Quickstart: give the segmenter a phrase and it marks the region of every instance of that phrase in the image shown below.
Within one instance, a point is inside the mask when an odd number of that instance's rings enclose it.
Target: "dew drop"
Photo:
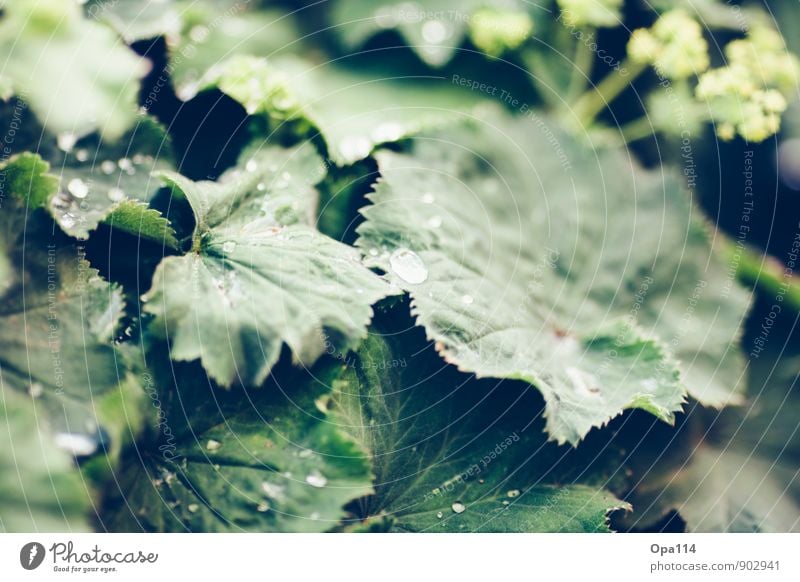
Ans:
[[[206,444],[206,449],[209,451],[216,451],[222,446],[220,442],[212,439],[209,439]]]
[[[89,192],[89,186],[82,180],[77,178],[73,178],[68,184],[67,188],[70,193],[76,198],[81,199],[85,198]]]
[[[254,172],[258,169],[258,165],[256,161],[251,159],[247,162],[245,167],[248,172]]]
[[[370,140],[364,137],[354,136],[348,136],[340,142],[339,146],[342,152],[347,158],[358,159],[364,158],[369,154],[372,147]]]
[[[70,213],[64,213],[61,217],[60,221],[62,226],[67,229],[71,228],[76,225],[76,221],[75,216]]]
[[[460,502],[456,502],[451,505],[451,507],[452,511],[457,514],[463,513],[466,509],[466,506]]]
[[[318,470],[314,470],[306,476],[306,482],[310,485],[314,487],[321,488],[325,486],[328,481]]]
[[[449,35],[448,28],[441,21],[435,20],[429,20],[422,26],[422,34],[425,41],[434,44],[438,44],[444,41]]]
[[[649,392],[654,392],[657,388],[658,385],[656,380],[652,378],[648,378],[641,382],[642,387]]]
[[[434,194],[428,192],[428,193],[423,194],[422,198],[422,202],[427,204],[431,204],[435,202],[435,198]]]
[[[432,216],[427,222],[428,227],[435,229],[441,227],[442,223],[443,222],[441,217],[439,216]]]
[[[410,284],[419,284],[424,282],[428,276],[428,271],[420,257],[414,252],[405,248],[394,250],[389,259],[390,265],[393,272],[401,279]]]
[[[69,132],[63,132],[57,135],[57,145],[59,149],[65,152],[70,152],[73,148],[77,141],[77,137],[75,133]]]
[[[279,500],[283,499],[284,495],[284,487],[279,485],[274,484],[264,481],[261,485],[263,491],[266,496],[272,499]]]
[[[443,512],[440,511],[436,513],[437,518],[442,519],[443,517]]]
[[[404,133],[404,126],[395,122],[386,122],[381,124],[373,131],[372,135],[374,140],[379,143],[396,141],[402,137]]]
[[[269,502],[268,504],[266,501],[259,503],[257,507],[257,511],[262,513],[267,512],[270,508]]]
[[[114,202],[118,202],[122,200],[126,197],[124,191],[117,187],[113,187],[108,191],[107,195],[110,200]]]
[[[106,175],[111,175],[116,170],[116,164],[110,160],[106,160],[101,163],[100,168],[102,172]]]
[[[266,186],[263,182],[259,182],[257,185],[257,190],[262,192],[266,190]]]
[[[600,395],[600,389],[596,377],[592,374],[575,367],[566,367],[565,372],[572,384],[573,389],[580,395],[587,395],[596,397]]]
[[[195,503],[192,503],[188,505],[187,508],[191,513],[196,513],[199,509],[199,505]]]
[[[75,154],[77,161],[81,162],[85,162],[87,161],[89,157],[89,153],[87,149],[82,148],[78,150],[77,150]]]
[[[389,29],[396,26],[396,18],[394,12],[391,7],[382,7],[374,13],[374,20],[376,25],[382,28]]]
[[[40,397],[44,391],[43,387],[39,382],[35,382],[30,385],[28,391],[31,397],[36,398]]]
[[[474,303],[474,298],[470,295],[468,294],[464,294],[461,299],[462,303],[466,305],[470,305]]]
[[[55,442],[56,446],[72,455],[76,457],[87,456],[92,455],[98,448],[100,444],[97,439],[89,435],[77,433],[72,433],[62,432],[55,435]]]
[[[131,160],[127,158],[120,158],[117,163],[118,167],[129,175],[135,174],[135,169]]]
[[[189,36],[192,41],[196,43],[201,43],[205,41],[209,35],[209,31],[208,27],[201,25],[196,25],[191,28],[189,32]]]
[[[512,489],[507,492],[507,497],[511,498],[515,498],[519,496],[521,492],[520,491],[519,489]]]

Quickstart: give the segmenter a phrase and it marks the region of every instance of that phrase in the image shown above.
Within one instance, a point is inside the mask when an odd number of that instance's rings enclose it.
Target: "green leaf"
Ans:
[[[66,154],[52,155],[53,166],[58,168],[59,175],[50,174],[51,165],[36,154],[25,152],[11,158],[0,170],[5,178],[5,188],[18,199],[26,200],[31,208],[43,207],[47,209],[65,233],[83,240],[103,222],[117,229],[176,249],[178,245],[174,232],[166,218],[146,204],[158,190],[160,183],[151,177],[151,171],[173,168],[171,146],[162,127],[146,118],[116,144],[110,145],[92,136],[82,140]]]
[[[295,360],[310,365],[330,347],[345,349],[355,346],[363,336],[372,314],[371,304],[390,293],[387,284],[361,265],[357,251],[319,233],[314,227],[317,193],[314,186],[324,174],[323,164],[310,145],[292,149],[270,147],[243,157],[243,169],[230,170],[217,182],[194,182],[174,173],[160,175],[176,194],[188,199],[196,219],[193,249],[188,255],[163,259],[156,272],[151,290],[147,293],[145,310],[157,316],[150,331],[168,336],[173,360],[200,360],[211,377],[225,387],[237,380],[246,385],[261,385],[280,355],[284,343],[292,350]]]
[[[315,401],[329,393],[330,368],[290,372],[281,382],[272,377],[265,387],[248,392],[238,389],[221,393],[202,375],[189,368],[162,363],[161,373],[142,375],[140,382],[159,408],[159,439],[149,446],[141,442],[110,487],[100,524],[111,531],[206,532],[246,531],[269,532],[317,532],[332,529],[346,513],[343,507],[350,501],[371,492],[371,473],[363,452],[355,442],[325,418]],[[177,374],[176,384],[159,384],[157,378],[172,378]]]
[[[0,383],[6,389],[30,396],[35,400],[38,413],[56,435],[56,444],[77,457],[87,457],[104,449],[108,454],[108,462],[114,462],[122,444],[139,430],[141,415],[140,399],[120,383],[127,373],[114,344],[124,309],[124,300],[121,288],[103,280],[87,261],[83,247],[59,244],[53,234],[53,225],[40,214],[31,212],[24,199],[11,199],[0,216],[0,247],[7,249],[10,268],[14,276],[7,284],[0,311]],[[11,161],[10,166],[20,168],[39,159],[34,156],[22,155]],[[33,179],[46,179],[46,174],[32,173]],[[40,167],[38,162],[29,167]]]
[[[87,18],[106,23],[115,30],[128,43],[150,39],[176,32],[175,28],[182,21],[178,3],[173,0],[130,0],[111,2],[104,0],[88,0],[84,5],[84,12]]]
[[[483,119],[422,135],[410,144],[408,153],[378,152],[377,157],[381,177],[358,233],[368,266],[384,269],[393,281],[411,293],[414,314],[445,359],[480,376],[521,379],[536,385],[547,401],[548,432],[556,441],[576,443],[593,427],[601,426],[627,408],[643,408],[670,423],[685,398],[675,361],[691,394],[705,404],[720,406],[740,400],[741,357],[735,342],[749,302],[746,294],[731,282],[723,265],[713,256],[700,221],[673,177],[644,172],[618,151],[594,151],[571,138],[537,115],[529,114],[516,119],[488,112]]]
[[[8,192],[19,201],[26,202],[30,208],[44,207],[59,185],[57,178],[47,173],[50,165],[35,154],[28,152],[24,152],[13,157],[0,166],[0,171],[3,181],[3,190]]]
[[[74,532],[89,531],[87,520],[90,500],[85,487],[71,457],[55,446],[46,421],[31,398],[15,392],[3,384],[0,388],[0,532],[12,533],[33,532]]]
[[[50,131],[80,136],[98,128],[109,139],[118,138],[132,124],[136,116],[138,80],[147,70],[146,63],[125,46],[110,29],[92,20],[83,18],[78,3],[56,0],[19,0],[4,6],[0,26],[0,46],[6,59],[2,72],[2,84],[8,85],[28,102]]]
[[[174,169],[172,146],[164,128],[150,118],[144,117],[122,138],[113,144],[93,136],[80,141],[64,156],[53,160],[53,165],[58,171],[58,191],[49,199],[48,210],[65,233],[80,239],[86,238],[102,223],[113,224],[114,228],[174,248],[178,246],[168,221],[155,210],[148,210],[146,203],[150,201],[160,187],[160,182],[152,177],[152,172]]]
[[[321,135],[327,146],[329,156],[337,165],[348,165],[367,157],[376,145],[394,142],[425,127],[458,118],[482,101],[482,94],[465,89],[442,77],[416,76],[389,77],[364,71],[356,72],[332,64],[316,65],[293,57],[281,57],[270,60],[241,56],[232,58],[215,69],[204,88],[216,87],[241,103],[250,114],[265,114],[277,122],[300,121],[303,134],[307,131],[306,126],[312,126],[311,136]]]
[[[188,0],[178,4],[181,14],[179,34],[169,34],[167,38],[169,47],[170,61],[167,69],[180,97],[188,101],[200,90],[208,85],[210,79],[215,78],[224,62],[235,55],[252,55],[268,57],[290,50],[298,51],[304,47],[293,14],[274,9],[249,9],[246,3],[230,0],[202,1]]]
[[[486,0],[427,0],[411,3],[400,0],[334,0],[332,4],[331,17],[333,29],[341,43],[350,51],[361,48],[372,37],[387,30],[397,31],[403,38],[408,46],[427,64],[434,67],[441,67],[449,62],[462,44],[477,10],[487,6]],[[529,8],[525,4],[514,0],[499,0],[491,4],[492,9],[519,12]]]
[[[310,67],[300,62],[283,59],[280,63],[290,77],[288,88],[304,106],[303,111],[311,123],[317,128],[327,143],[330,157],[339,165],[350,164],[369,155],[375,146],[396,141],[423,128],[459,118],[482,101],[483,96],[454,85],[449,78],[418,76],[387,77],[383,74],[355,73],[329,65],[322,67]]]
[[[627,520],[629,527],[644,528],[659,522],[674,509],[686,523],[686,530],[694,532],[800,532],[800,484],[798,480],[800,457],[800,425],[798,421],[800,362],[797,357],[790,357],[776,339],[770,355],[751,361],[749,385],[750,399],[744,406],[724,411],[704,428],[705,440],[691,447],[683,447],[673,452],[665,448],[659,457],[657,471],[654,466],[629,496],[636,510]]]
[[[117,230],[133,234],[143,239],[153,240],[173,249],[177,249],[179,245],[168,219],[162,216],[159,211],[149,208],[148,204],[134,200],[125,200],[111,207],[109,212],[104,221]]]
[[[347,370],[336,383],[335,402],[336,418],[372,454],[376,495],[364,501],[362,510],[369,524],[386,519],[396,531],[437,532],[500,531],[507,532],[608,531],[607,513],[628,506],[603,489],[611,472],[601,469],[609,454],[607,450],[593,456],[578,457],[577,451],[547,443],[540,422],[531,422],[530,408],[542,406],[534,390],[522,383],[477,381],[442,363],[430,345],[415,340],[416,332],[397,326],[376,328],[356,354],[346,357]],[[614,467],[619,459],[607,464]]]

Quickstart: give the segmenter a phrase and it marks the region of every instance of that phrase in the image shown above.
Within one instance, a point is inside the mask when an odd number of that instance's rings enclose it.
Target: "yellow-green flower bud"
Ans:
[[[671,79],[684,79],[703,72],[709,67],[708,46],[699,23],[682,10],[673,10],[662,15],[650,30],[642,29],[634,31],[628,45],[628,55],[635,62],[653,64],[660,74]]]
[[[533,31],[533,21],[528,13],[524,12],[497,10],[493,8],[484,8],[475,12],[469,22],[469,28],[470,36],[475,46],[487,54],[494,56],[499,56],[507,50],[514,50],[523,44],[525,40],[529,38]]]
[[[620,10],[624,0],[557,0],[558,4],[561,9],[561,18],[568,26],[577,27],[589,26],[600,27],[613,27],[619,25],[621,21]]]

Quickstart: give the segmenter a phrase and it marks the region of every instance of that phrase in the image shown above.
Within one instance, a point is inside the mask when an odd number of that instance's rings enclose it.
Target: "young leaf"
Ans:
[[[295,149],[268,148],[245,156],[244,169],[229,170],[218,182],[194,182],[174,173],[161,174],[176,195],[184,196],[192,206],[196,222],[193,249],[188,255],[164,258],[156,271],[145,309],[157,317],[150,330],[168,336],[173,360],[200,360],[211,377],[225,387],[237,381],[247,385],[261,385],[280,355],[284,342],[299,362],[311,364],[330,346],[340,349],[352,348],[363,336],[372,314],[371,304],[389,293],[389,286],[360,263],[357,251],[319,233],[314,227],[317,193],[313,186],[325,174],[322,162],[309,144]]]
[[[461,46],[471,25],[482,18],[476,11],[487,6],[521,15],[531,8],[528,4],[514,0],[503,0],[490,5],[483,0],[426,0],[411,3],[394,0],[334,0],[332,4],[331,17],[333,29],[341,43],[350,51],[360,48],[372,37],[387,30],[396,30],[403,38],[408,46],[428,65],[438,67],[445,65]],[[530,21],[526,19],[527,26],[523,29],[529,33]],[[510,23],[504,22],[508,29]]]
[[[610,472],[603,471],[601,457],[609,457],[607,450],[596,457],[594,468],[587,455],[582,462],[575,451],[547,443],[540,422],[531,422],[530,407],[542,405],[533,389],[521,383],[478,381],[441,362],[431,345],[421,350],[415,331],[387,328],[375,329],[355,355],[346,357],[347,370],[335,384],[335,418],[371,453],[375,474],[375,495],[364,501],[361,508],[368,524],[385,519],[398,531],[459,532],[557,532],[561,531],[590,532],[608,531],[607,513],[628,507],[603,488]]]
[[[344,504],[371,492],[371,475],[368,462],[359,446],[321,413],[315,401],[329,393],[328,369],[293,371],[281,381],[272,376],[267,386],[248,393],[240,389],[220,393],[204,376],[185,366],[140,377],[141,382],[159,408],[159,438],[150,447],[142,442],[108,488],[106,508],[101,517],[101,527],[114,531],[201,532],[255,531],[260,532],[318,532],[332,529],[345,514]],[[159,384],[157,378],[172,378],[177,375],[177,384]]]
[[[478,120],[420,136],[410,144],[408,153],[378,152],[377,157],[381,175],[357,243],[363,249],[368,266],[379,267],[412,295],[414,313],[445,359],[480,376],[522,379],[537,386],[547,400],[548,431],[556,441],[576,443],[593,427],[600,426],[627,408],[642,408],[669,422],[685,398],[674,357],[681,361],[682,379],[692,395],[707,405],[720,406],[739,400],[741,361],[736,345],[740,325],[748,306],[748,296],[727,278],[725,269],[713,256],[702,227],[675,178],[644,172],[618,151],[591,151],[535,115],[514,120],[494,113]]]
[[[247,4],[233,0],[184,0],[179,6],[182,18],[179,32],[167,31],[170,59],[167,70],[179,96],[188,101],[214,77],[227,59],[235,55],[255,55],[268,58],[285,51],[301,49],[303,44],[293,14],[272,8],[260,10],[248,9]]]
[[[2,385],[0,389],[0,532],[10,533],[35,532],[71,532],[90,531],[87,517],[90,504],[89,496],[71,457],[54,445],[54,440],[46,421],[40,414],[31,398]]]
[[[158,189],[159,183],[151,177],[151,171],[173,169],[171,145],[162,127],[151,120],[144,119],[115,145],[109,145],[95,136],[87,137],[66,154],[54,154],[50,156],[52,164],[45,161],[37,154],[25,152],[13,157],[0,168],[6,180],[5,188],[18,199],[26,201],[31,208],[45,207],[66,234],[83,240],[102,223],[111,224],[117,229],[174,248],[178,246],[175,234],[167,219],[146,204]]]
[[[20,0],[4,4],[0,25],[0,46],[6,58],[0,80],[0,84],[8,85],[28,102],[50,132],[81,136],[97,128],[109,139],[119,138],[135,119],[138,80],[147,70],[147,64],[123,44],[113,31],[95,21],[83,18],[79,4],[60,0]]]
[[[321,135],[327,146],[329,157],[338,165],[351,164],[368,156],[376,145],[394,142],[424,127],[441,123],[475,107],[481,101],[481,95],[456,86],[447,78],[425,76],[390,78],[360,72],[356,73],[335,65],[314,65],[296,58],[284,57],[268,61],[254,57],[241,56],[232,58],[215,68],[204,88],[216,87],[238,101],[252,114],[264,114],[278,122],[301,120],[315,129],[311,135]]]

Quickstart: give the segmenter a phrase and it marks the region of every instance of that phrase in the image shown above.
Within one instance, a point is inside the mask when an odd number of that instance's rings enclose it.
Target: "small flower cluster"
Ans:
[[[621,21],[620,10],[624,0],[558,0],[558,4],[561,10],[561,19],[570,27],[592,26],[597,27],[613,27],[619,25]]]
[[[787,51],[783,40],[777,31],[760,25],[753,29],[745,39],[732,41],[725,48],[726,66],[711,70],[700,77],[696,92],[697,98],[707,103],[717,123],[717,132],[720,138],[725,140],[732,139],[737,133],[746,140],[756,142],[761,141],[776,133],[780,127],[780,118],[787,106],[786,96],[795,91],[800,80],[800,65],[796,56]]]
[[[701,25],[684,11],[677,9],[663,14],[650,29],[637,29],[632,35],[628,45],[628,55],[634,62],[653,65],[660,74],[669,79],[677,80],[685,79],[703,72],[709,67],[708,45],[703,36]]]
[[[469,22],[470,37],[475,46],[485,53],[492,56],[499,56],[507,51],[519,48],[532,34],[534,24],[529,14],[525,12],[502,10],[487,7],[480,9],[473,14]]]

